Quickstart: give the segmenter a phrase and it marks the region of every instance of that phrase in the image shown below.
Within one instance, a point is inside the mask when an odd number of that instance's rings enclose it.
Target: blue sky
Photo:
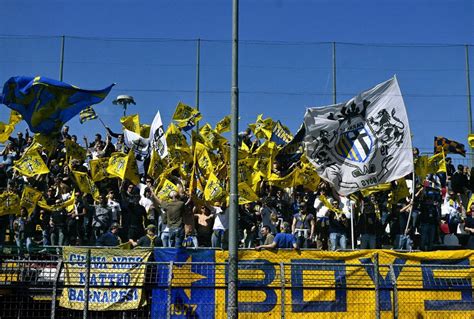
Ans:
[[[414,139],[413,144],[427,151],[432,149],[433,135],[441,135],[466,143],[467,127],[465,59],[463,44],[474,44],[474,3],[468,0],[392,1],[360,1],[240,0],[240,73],[239,77],[241,129],[259,114],[281,120],[294,132],[302,121],[306,107],[332,104],[331,42],[337,42],[337,98],[340,102],[397,74],[407,107]],[[58,79],[60,35],[66,35],[64,81],[88,89],[101,89],[113,82],[118,83],[107,99],[95,108],[106,123],[118,131],[121,111],[110,102],[119,94],[132,94],[138,103],[129,112],[139,113],[143,123],[150,123],[157,109],[161,111],[164,121],[168,123],[178,101],[195,105],[196,39],[201,37],[201,87],[200,104],[204,119],[213,124],[230,112],[231,44],[232,0],[117,1],[1,0],[0,33],[8,37],[0,37],[0,81],[15,75],[42,75]],[[100,123],[94,120],[81,126],[76,118],[70,124],[72,131],[80,136],[101,130]],[[6,108],[0,108],[0,121],[10,114]],[[470,63],[474,69],[474,50],[471,46]]]

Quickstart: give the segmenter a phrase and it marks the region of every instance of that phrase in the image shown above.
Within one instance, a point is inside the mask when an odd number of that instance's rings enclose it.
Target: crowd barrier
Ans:
[[[291,250],[268,251],[242,250],[239,254],[238,310],[240,318],[391,318],[473,318],[474,312],[472,281],[474,274],[474,255],[472,251],[402,252],[387,250],[364,250],[345,252],[331,252],[312,250],[295,251]],[[59,259],[54,255],[25,259],[2,257],[0,265],[0,318],[226,318],[227,258],[227,251],[204,249],[174,249],[164,248],[127,250],[65,247]]]

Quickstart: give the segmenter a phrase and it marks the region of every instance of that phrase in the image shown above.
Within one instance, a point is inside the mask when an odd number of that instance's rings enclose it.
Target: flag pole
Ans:
[[[470,75],[469,54],[469,45],[465,45],[466,68],[466,77],[467,93],[467,97],[468,119],[468,134],[472,134],[472,113],[471,102]],[[473,149],[471,146],[470,163],[472,168],[473,166],[474,168],[474,157],[472,153]]]
[[[61,46],[60,61],[59,78],[60,81],[63,81],[63,70],[64,62],[65,44],[65,35],[61,36]]]
[[[411,219],[413,209],[416,190],[415,173],[415,166],[413,161],[412,185],[412,192],[411,205],[408,218],[407,220],[407,224],[405,228],[404,235],[406,235],[407,234]]]

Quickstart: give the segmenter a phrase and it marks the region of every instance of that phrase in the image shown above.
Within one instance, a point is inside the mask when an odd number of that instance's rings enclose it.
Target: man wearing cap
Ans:
[[[120,245],[121,241],[120,242],[120,238],[118,235],[119,228],[119,224],[118,223],[114,223],[110,226],[110,230],[102,235],[97,239],[96,244],[98,246],[106,246],[111,247]]]
[[[261,245],[256,247],[256,250],[266,249],[285,248],[291,248],[298,249],[296,237],[291,233],[291,227],[289,223],[287,222],[283,222],[281,226],[281,232],[277,234],[276,235],[272,243],[265,245]]]
[[[130,238],[130,242],[135,248],[135,246],[144,247],[161,247],[162,245],[161,239],[156,235],[156,226],[152,224],[151,224],[146,227],[146,235],[143,236],[136,242],[131,239]]]

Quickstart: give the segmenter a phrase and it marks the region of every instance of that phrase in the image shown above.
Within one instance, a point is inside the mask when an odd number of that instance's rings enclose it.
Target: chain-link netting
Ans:
[[[474,268],[471,264],[469,251],[453,253],[414,253],[408,254],[385,251],[367,251],[345,252],[326,252],[307,250],[298,251],[258,252],[248,250],[239,252],[238,285],[239,318],[335,318],[472,318],[474,311],[472,281]],[[23,260],[2,255],[0,266],[0,318],[141,318],[221,318],[227,316],[228,272],[227,253],[222,251],[157,249],[154,257],[167,255],[173,256],[168,262],[150,260],[145,261],[117,259],[113,262],[103,260],[96,251],[89,260],[74,255],[56,260],[43,254],[44,260]],[[116,303],[122,307],[135,301],[130,309],[118,309],[110,306],[98,311],[97,303]],[[210,256],[214,258],[212,262],[202,261]],[[83,304],[89,295],[89,305]],[[104,253],[112,251],[104,248]]]

